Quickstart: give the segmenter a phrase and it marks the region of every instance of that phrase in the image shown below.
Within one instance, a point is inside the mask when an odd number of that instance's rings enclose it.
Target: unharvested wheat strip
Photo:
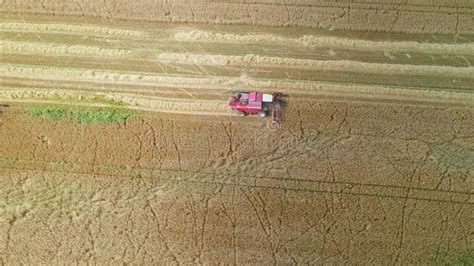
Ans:
[[[61,88],[61,90],[69,90],[73,91],[78,90],[82,91],[97,92],[118,93],[122,92],[126,93],[128,92],[143,95],[155,95],[155,93],[159,93],[161,95],[175,95],[176,90],[177,90],[190,96],[190,92],[192,92],[192,99],[195,95],[198,97],[203,94],[208,95],[220,95],[226,88],[215,86],[205,86],[193,87],[184,85],[180,87],[172,86],[166,86],[159,84],[155,84],[146,86],[128,85],[120,85],[115,84],[111,85],[107,85],[99,83],[94,83],[90,82],[86,83],[72,84],[68,81],[55,81],[52,84],[49,80],[27,79],[5,78],[0,76],[0,90],[4,89],[10,89],[14,88],[6,84],[15,84],[15,88],[22,89],[20,88],[39,89],[54,89]]]
[[[213,109],[205,110],[194,109],[187,107],[183,109],[184,103],[180,103],[173,105],[162,103],[154,103],[154,105],[150,107],[146,106],[128,106],[127,108],[133,110],[151,112],[171,113],[178,114],[203,115],[216,116],[229,116],[236,115],[228,111],[226,112],[220,112],[217,110],[211,110]],[[4,100],[5,102],[20,103],[39,104],[68,105],[74,106],[97,107],[109,107],[109,105],[103,104],[94,104],[77,102],[69,103],[63,100],[52,100],[30,99],[11,99],[9,100]]]
[[[474,67],[428,66],[430,65],[415,65],[397,64],[371,63],[343,60],[324,60],[298,59],[252,55],[240,56],[211,55],[207,54],[162,53],[157,58],[158,62],[169,63],[175,63],[201,65],[234,65],[238,66],[245,62],[247,57],[252,58],[252,61],[257,63],[261,66],[265,66],[270,67],[275,66],[292,68],[293,67],[317,70],[342,71],[347,71],[371,74],[386,74],[405,75],[410,76],[414,75],[433,76],[439,76],[455,78],[474,78]]]
[[[262,79],[252,79],[244,76],[238,77],[226,77],[220,76],[206,77],[192,76],[188,77],[165,75],[157,75],[150,73],[139,73],[115,72],[73,68],[69,69],[52,68],[44,67],[22,65],[4,64],[0,64],[0,76],[15,78],[36,79],[58,81],[72,81],[132,85],[143,85],[161,87],[165,86],[177,88],[196,89],[210,89],[208,88],[227,90],[243,86],[249,88],[273,90],[275,88],[288,93],[342,93],[346,95],[350,93],[357,94],[365,93],[378,95],[382,97],[397,96],[410,96],[427,98],[448,99],[456,99],[466,101],[474,100],[474,94],[445,91],[438,91],[427,88],[423,90],[410,89],[409,87],[396,87],[358,84],[341,84],[317,82]]]
[[[0,31],[21,32],[46,33],[80,34],[78,35],[97,35],[101,36],[106,35],[118,37],[144,37],[148,33],[140,31],[123,29],[100,26],[92,25],[77,25],[71,24],[49,23],[40,22],[34,23],[23,22],[9,21],[0,21]]]
[[[0,91],[0,99],[12,102],[22,102],[67,103],[88,106],[109,106],[99,102],[94,102],[98,97],[115,102],[127,104],[128,108],[140,110],[179,113],[218,114],[229,114],[229,110],[221,101],[211,100],[191,100],[171,98],[155,97],[129,93],[111,93],[99,92],[60,90],[51,90],[24,88],[17,88],[13,89],[3,88]]]
[[[183,42],[223,43],[240,44],[252,44],[267,45],[271,44],[310,47],[324,47],[338,49],[359,50],[366,51],[399,52],[407,52],[429,54],[461,54],[474,55],[474,44],[470,43],[460,44],[430,43],[422,43],[410,41],[390,42],[361,40],[338,37],[321,36],[307,35],[295,38],[266,34],[244,34],[220,33],[198,30],[184,31],[175,33],[174,38],[175,40]]]
[[[94,46],[76,45],[71,45],[51,44],[32,42],[3,41],[0,41],[0,49],[3,53],[14,54],[36,54],[59,55],[63,56],[72,55],[83,55],[99,57],[125,57],[131,54],[131,51],[123,49],[111,49],[98,47]]]

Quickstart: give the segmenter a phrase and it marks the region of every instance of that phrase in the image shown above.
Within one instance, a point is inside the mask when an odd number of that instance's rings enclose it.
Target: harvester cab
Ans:
[[[251,115],[256,115],[263,118],[267,116],[271,111],[272,117],[272,123],[277,124],[281,123],[282,99],[282,93],[278,92],[274,92],[273,94],[266,94],[256,91],[247,92],[245,91],[236,91],[238,92],[233,92],[229,99],[228,105],[242,116]]]

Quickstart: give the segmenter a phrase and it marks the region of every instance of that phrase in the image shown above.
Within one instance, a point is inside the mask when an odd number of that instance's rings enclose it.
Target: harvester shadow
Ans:
[[[9,107],[9,105],[8,104],[4,104],[0,103],[0,115],[3,111],[3,109]]]
[[[280,124],[284,124],[286,121],[285,116],[286,118],[285,112],[286,114],[287,107],[288,105],[287,98],[289,98],[289,95],[287,94],[282,93],[281,102],[281,106],[282,112],[281,110]]]

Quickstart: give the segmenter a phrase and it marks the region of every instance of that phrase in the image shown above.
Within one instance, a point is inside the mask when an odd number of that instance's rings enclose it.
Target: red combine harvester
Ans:
[[[230,96],[228,104],[232,109],[236,111],[242,116],[249,115],[247,114],[257,115],[262,118],[267,116],[271,110],[272,116],[272,123],[277,124],[281,124],[282,110],[282,100],[283,94],[279,92],[275,92],[272,94],[264,94],[260,92],[256,91],[246,92],[240,91],[236,91]]]

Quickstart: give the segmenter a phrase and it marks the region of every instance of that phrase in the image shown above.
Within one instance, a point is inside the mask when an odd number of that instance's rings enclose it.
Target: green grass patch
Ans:
[[[468,251],[466,252],[455,260],[453,264],[455,266],[473,266],[474,264],[474,254],[470,251]]]
[[[106,123],[121,122],[137,114],[132,111],[121,109],[109,108],[105,108],[89,110],[69,110],[64,108],[52,107],[31,107],[25,109],[25,113],[32,116],[49,118],[53,119],[58,120],[69,117],[78,123]]]
[[[448,143],[432,144],[431,149],[434,156],[446,165],[469,169],[474,169],[474,151],[471,144],[467,143],[456,143]]]
[[[28,114],[32,116],[36,116],[45,117],[51,118],[57,120],[64,118],[67,114],[67,110],[66,110],[62,108],[53,108],[55,107],[50,108],[32,107],[30,108],[26,108],[25,111]]]
[[[80,111],[76,110],[69,112],[76,122],[81,123],[108,123],[124,121],[130,117],[134,115],[134,113],[129,111],[127,112],[115,109],[108,109],[104,110]]]

